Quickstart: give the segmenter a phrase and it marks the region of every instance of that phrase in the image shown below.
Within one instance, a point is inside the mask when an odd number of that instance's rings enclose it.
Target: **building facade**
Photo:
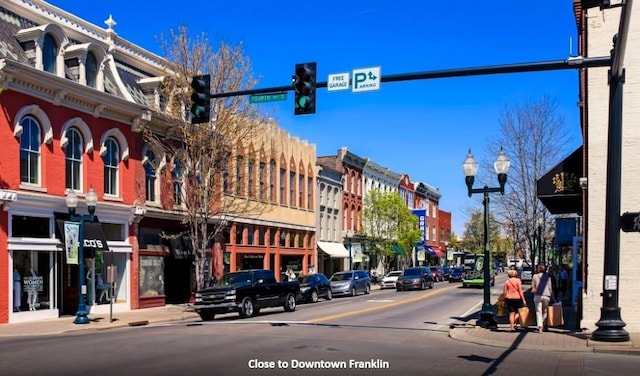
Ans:
[[[333,273],[347,269],[348,263],[348,250],[344,247],[342,224],[342,173],[335,169],[335,160],[325,166],[318,161],[317,188],[317,224],[316,228],[317,250],[317,254],[315,263],[317,266],[317,271],[330,277]]]

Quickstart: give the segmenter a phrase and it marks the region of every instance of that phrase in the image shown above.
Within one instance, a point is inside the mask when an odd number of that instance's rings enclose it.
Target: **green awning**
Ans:
[[[404,248],[399,245],[395,244],[393,244],[391,248],[392,248],[392,252],[397,255],[405,255],[406,253],[404,249]]]

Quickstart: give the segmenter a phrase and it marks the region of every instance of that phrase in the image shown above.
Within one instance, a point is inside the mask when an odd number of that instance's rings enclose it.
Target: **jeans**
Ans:
[[[549,296],[545,296],[535,295],[534,299],[536,314],[536,319],[538,328],[546,327],[546,321],[548,312],[548,308],[550,303],[551,298]]]

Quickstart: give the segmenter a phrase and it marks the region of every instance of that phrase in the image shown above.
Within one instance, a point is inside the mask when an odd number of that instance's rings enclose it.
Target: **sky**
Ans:
[[[444,1],[420,0],[339,0],[305,1],[259,0],[230,1],[226,0],[157,1],[106,0],[90,3],[74,0],[49,0],[52,4],[104,29],[104,22],[111,14],[116,23],[114,29],[121,38],[159,55],[157,37],[183,25],[193,34],[205,33],[212,43],[221,40],[234,45],[242,44],[259,82],[256,89],[290,85],[296,63],[317,62],[318,82],[326,81],[329,74],[348,72],[358,68],[380,67],[383,76],[436,70],[567,59],[577,52],[577,33],[571,0],[528,2],[517,0],[496,0],[489,2],[473,0]],[[379,90],[359,93],[318,89],[315,115],[294,116],[293,93],[289,91],[287,101],[260,104],[288,133],[316,145],[317,156],[334,155],[341,146],[395,172],[408,174],[412,181],[424,182],[440,190],[440,209],[452,213],[452,231],[462,236],[470,210],[483,208],[480,199],[468,197],[461,166],[470,148],[478,161],[494,160],[496,156],[486,155],[489,140],[500,133],[498,119],[505,110],[527,100],[548,96],[557,103],[557,114],[561,116],[572,139],[564,154],[568,155],[581,144],[578,102],[578,72],[574,70],[508,74],[381,83]]]

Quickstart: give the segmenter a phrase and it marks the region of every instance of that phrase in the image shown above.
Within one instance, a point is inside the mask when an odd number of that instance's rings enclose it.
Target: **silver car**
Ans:
[[[356,296],[359,292],[364,292],[365,294],[369,294],[371,289],[370,285],[370,281],[368,273],[362,270],[347,270],[349,271],[338,272],[332,275],[330,279],[330,285],[333,296],[344,295]]]

